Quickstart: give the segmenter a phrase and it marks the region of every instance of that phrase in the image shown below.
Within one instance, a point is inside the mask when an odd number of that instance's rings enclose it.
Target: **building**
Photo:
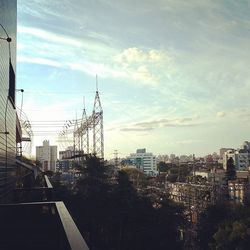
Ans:
[[[175,202],[183,204],[185,209],[185,213],[192,223],[196,223],[198,215],[204,211],[209,205],[214,204],[223,197],[223,190],[217,185],[213,185],[209,183],[205,184],[200,184],[181,182],[176,182],[174,183],[167,183],[166,189],[168,190],[169,198]]]
[[[145,173],[148,175],[152,175],[153,176],[157,174],[157,170],[156,157],[151,153],[147,153],[145,148],[143,149],[137,149],[136,153],[132,153],[127,159],[131,161],[133,165],[134,165],[139,169],[140,169]]]
[[[157,165],[159,162],[165,162],[165,163],[169,162],[169,156],[167,155],[158,155],[156,158]]]
[[[15,187],[17,175],[16,155],[17,153],[17,144],[21,143],[21,129],[19,121],[17,117],[15,97],[16,93],[16,50],[16,36],[17,16],[16,12],[17,4],[15,0],[11,1],[0,0],[0,73],[0,202],[4,202]]]
[[[22,132],[20,123],[17,115],[15,98],[16,90],[16,38],[17,16],[17,0],[0,0],[0,222],[0,231],[1,233],[0,248],[12,250],[19,249],[34,249],[38,250],[71,249],[87,250],[89,249],[81,235],[63,202],[53,202],[51,196],[53,187],[46,176],[42,175],[45,178],[41,182],[41,186],[37,187],[38,183],[34,187],[34,181],[37,176],[38,169],[30,163],[25,163],[23,158],[18,149],[22,148]],[[51,153],[54,154],[53,148]]]
[[[231,148],[220,148],[220,150],[219,154],[221,159],[223,159],[225,153],[229,150],[234,150]]]
[[[73,147],[72,146],[68,147],[66,150],[60,151],[59,152],[59,160],[69,159],[73,159],[75,155],[75,152]]]
[[[234,150],[229,150],[224,153],[223,162],[223,168],[226,169],[227,167],[227,162],[229,158],[231,158],[233,159],[236,171],[239,171],[248,170],[250,165],[250,154],[248,150],[242,149],[236,150],[232,149]]]
[[[54,171],[56,170],[57,152],[57,146],[50,146],[48,140],[44,140],[46,141],[43,141],[43,146],[37,146],[36,149],[36,160],[40,162],[43,171]]]
[[[194,161],[194,156],[192,155],[187,156],[189,155],[180,155],[179,158],[179,162],[180,164],[192,162]]]
[[[244,141],[244,142],[241,147],[241,149],[245,150],[246,151],[250,152],[250,142],[248,141]]]
[[[211,170],[204,170],[194,171],[193,174],[195,176],[200,176],[207,179],[208,183],[217,184],[221,186],[225,184],[225,170],[221,169],[213,169]]]

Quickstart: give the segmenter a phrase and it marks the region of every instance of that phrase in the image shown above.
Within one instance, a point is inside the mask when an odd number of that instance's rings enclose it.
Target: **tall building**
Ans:
[[[50,146],[48,140],[44,140],[46,141],[43,141],[43,146],[37,146],[36,149],[36,160],[40,162],[42,166],[41,166],[43,171],[49,171],[47,170],[54,171],[56,170],[57,152],[57,146]]]
[[[244,142],[241,147],[241,149],[245,150],[249,152],[250,152],[250,142],[248,141],[244,141]]]
[[[7,249],[11,250],[18,249],[74,249],[89,250],[87,246],[63,202],[52,202],[51,191],[53,188],[47,176],[44,176],[44,181],[40,188],[34,188],[34,182],[38,172],[36,167],[23,161],[22,156],[17,154],[19,146],[21,149],[22,136],[20,123],[17,115],[15,99],[16,87],[16,54],[17,0],[0,0],[0,222],[0,233],[1,231],[0,249]],[[55,155],[55,147],[51,151],[52,155]]]
[[[250,165],[250,154],[247,150],[241,149],[239,150],[228,150],[228,151],[224,153],[223,162],[223,168],[226,169],[227,167],[227,162],[229,158],[232,158],[234,162],[235,167],[237,171],[248,170]]]
[[[157,174],[157,170],[156,157],[151,153],[147,153],[145,148],[143,149],[137,149],[136,153],[132,153],[129,157],[127,157],[137,168],[142,170],[148,175],[155,175]]]
[[[21,131],[19,122],[17,118],[15,103],[16,83],[15,84],[16,66],[16,34],[17,18],[16,14],[17,4],[15,0],[10,1],[0,0],[0,202],[5,200],[10,192],[15,188],[16,174],[16,155],[17,143],[21,143]]]

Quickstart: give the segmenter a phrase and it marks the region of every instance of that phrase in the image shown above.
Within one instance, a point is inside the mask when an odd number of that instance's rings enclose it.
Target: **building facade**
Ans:
[[[221,169],[213,169],[209,171],[207,170],[194,171],[193,174],[195,176],[200,176],[207,179],[208,183],[215,184],[217,184],[221,186],[225,184],[225,170]]]
[[[146,149],[137,149],[136,153],[132,153],[129,157],[127,157],[137,168],[142,170],[142,171],[148,175],[152,175],[153,176],[157,174],[157,170],[156,157],[152,153],[148,153],[147,154]]]
[[[0,0],[0,73],[0,201],[4,201],[10,191],[15,188],[16,174],[16,145],[21,142],[21,135],[20,126],[17,126],[18,119],[17,118],[15,106],[15,95],[16,89],[15,85],[16,65],[16,37],[17,15],[16,17],[17,9],[17,5],[16,0],[8,1],[4,0]]]
[[[220,148],[219,154],[221,159],[223,159],[225,153],[230,150],[234,150],[231,148]]]
[[[50,146],[48,140],[44,140],[46,141],[43,141],[43,146],[37,146],[36,149],[36,160],[40,162],[41,163],[41,167],[43,171],[54,171],[54,173],[56,169],[57,153],[57,146]]]
[[[224,153],[223,160],[223,168],[226,169],[227,167],[227,162],[229,158],[231,158],[233,159],[236,170],[239,171],[248,170],[250,165],[250,155],[249,151],[244,149],[239,149],[241,150],[229,150]]]

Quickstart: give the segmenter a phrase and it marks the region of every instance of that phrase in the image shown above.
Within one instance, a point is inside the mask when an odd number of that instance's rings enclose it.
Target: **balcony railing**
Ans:
[[[10,250],[14,249],[39,250],[89,250],[89,249],[75,224],[63,202],[36,202],[34,203],[28,203],[10,204],[0,205],[0,230],[1,234],[0,239],[0,243],[1,249],[6,249]]]
[[[28,202],[51,201],[52,199],[52,195],[53,187],[48,178],[47,175],[44,175],[43,183],[45,183],[41,186],[37,186],[20,188],[16,188],[14,191],[14,201],[19,203]]]

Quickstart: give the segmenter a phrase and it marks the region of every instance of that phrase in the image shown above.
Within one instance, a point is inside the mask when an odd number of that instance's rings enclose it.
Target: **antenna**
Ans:
[[[96,92],[98,92],[98,75],[96,73]]]

